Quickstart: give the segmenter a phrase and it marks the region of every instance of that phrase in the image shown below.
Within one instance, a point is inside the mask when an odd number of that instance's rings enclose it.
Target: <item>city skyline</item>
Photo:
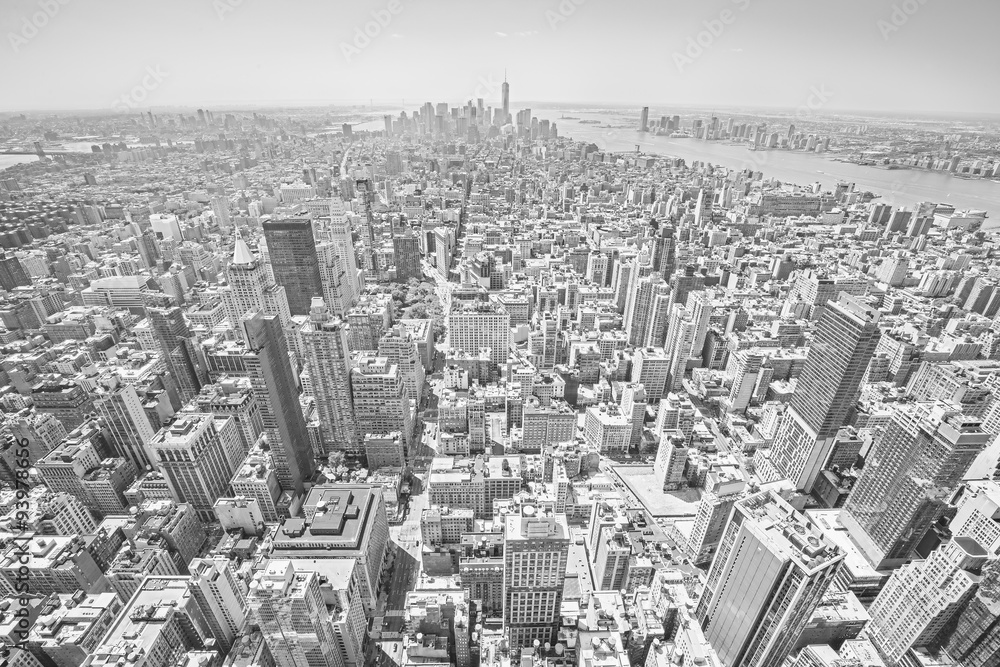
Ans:
[[[1000,93],[986,77],[1000,5],[982,0],[727,0],[291,1],[257,0],[6,0],[0,14],[10,53],[0,53],[3,105],[92,105],[90,112],[0,112],[0,658],[16,667],[532,667],[1000,667],[1000,113]],[[358,96],[353,107],[316,101]]]
[[[168,5],[138,5],[115,0],[100,4],[55,0],[49,9],[29,0],[14,0],[0,16],[6,52],[0,63],[0,75],[9,84],[4,111],[147,108],[381,101],[486,98],[499,105],[504,74],[513,84],[511,100],[538,100],[556,104],[646,104],[793,109],[808,102],[812,87],[830,92],[817,111],[884,111],[988,113],[999,106],[1000,92],[982,83],[969,63],[989,60],[989,31],[1000,16],[1000,7],[985,0],[965,1],[960,8],[924,0],[863,2],[859,0],[805,7],[789,2],[763,4],[752,0],[716,0],[710,3],[634,3],[629,13],[593,0],[483,5],[472,14],[458,2],[425,3],[414,9],[406,0],[354,3],[345,8],[245,0],[184,0]],[[950,31],[963,33],[963,50],[926,49],[926,42]],[[177,35],[198,49],[163,49],[163,39],[148,39],[145,30],[155,25],[161,35]],[[487,48],[489,59],[454,60],[453,53]],[[558,59],[555,67],[540,67],[552,53],[573,53],[574,65]],[[611,37],[618,50],[579,48]],[[114,40],[92,40],[96,31],[114,29]],[[432,63],[448,61],[447,74],[436,74]],[[926,94],[928,90],[944,91],[956,101]],[[129,99],[136,86],[144,91]]]

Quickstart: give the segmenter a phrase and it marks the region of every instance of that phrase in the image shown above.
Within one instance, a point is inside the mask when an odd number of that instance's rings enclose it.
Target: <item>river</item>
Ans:
[[[596,144],[601,149],[616,152],[632,152],[638,144],[643,152],[683,158],[689,164],[693,161],[701,161],[732,168],[752,168],[763,172],[766,177],[800,185],[808,185],[817,181],[830,190],[839,182],[853,182],[858,190],[868,190],[881,195],[882,200],[897,206],[913,207],[917,202],[949,203],[960,209],[980,209],[995,215],[985,223],[984,228],[1000,228],[1000,183],[988,180],[971,180],[954,177],[944,173],[913,170],[887,170],[831,160],[832,155],[789,151],[749,151],[745,147],[721,141],[708,142],[692,138],[674,138],[643,133],[625,128],[611,128],[579,122],[583,120],[600,120],[602,125],[621,125],[621,118],[603,114],[539,109],[531,113],[540,119],[548,119],[558,125],[559,135]],[[561,119],[563,113],[580,120]]]
[[[36,155],[14,155],[0,154],[0,171],[17,164],[25,163],[34,161],[38,159]]]

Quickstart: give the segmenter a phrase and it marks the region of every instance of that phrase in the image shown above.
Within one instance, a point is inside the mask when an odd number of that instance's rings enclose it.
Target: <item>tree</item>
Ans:
[[[345,459],[345,455],[343,451],[336,450],[330,453],[328,459],[329,465],[335,469],[343,465]]]

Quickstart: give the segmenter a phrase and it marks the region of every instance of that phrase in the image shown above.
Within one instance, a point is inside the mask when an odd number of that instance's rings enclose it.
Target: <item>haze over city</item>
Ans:
[[[840,0],[833,2],[754,0],[665,1],[659,0],[508,0],[500,3],[459,0],[404,0],[333,3],[316,0],[51,0],[58,10],[33,33],[24,22],[41,10],[39,0],[7,0],[0,15],[0,35],[5,36],[0,71],[5,87],[0,110],[102,109],[141,80],[149,66],[167,75],[143,103],[150,107],[322,103],[421,103],[429,98],[459,102],[492,85],[495,98],[505,70],[518,81],[518,99],[553,103],[792,107],[803,104],[810,86],[824,86],[833,93],[825,110],[993,113],[1000,107],[1000,90],[977,64],[995,59],[995,28],[1000,22],[1000,5],[990,0]],[[366,44],[365,25],[381,13],[392,18],[371,30]]]
[[[1000,91],[994,71],[1000,2],[988,0],[0,0],[0,362],[0,667],[1000,667]]]

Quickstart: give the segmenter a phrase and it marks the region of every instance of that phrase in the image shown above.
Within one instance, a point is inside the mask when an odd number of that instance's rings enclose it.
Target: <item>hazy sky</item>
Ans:
[[[995,59],[1000,10],[997,0],[129,0],[0,0],[0,110],[109,108],[124,95],[135,108],[321,102],[405,102],[408,109],[429,101],[459,102],[476,96],[497,105],[505,67],[511,84],[511,104],[515,110],[529,101],[617,103],[621,104],[798,107],[812,102],[822,109],[1000,112]],[[358,38],[367,25],[374,37]],[[379,13],[386,27],[373,22]]]

